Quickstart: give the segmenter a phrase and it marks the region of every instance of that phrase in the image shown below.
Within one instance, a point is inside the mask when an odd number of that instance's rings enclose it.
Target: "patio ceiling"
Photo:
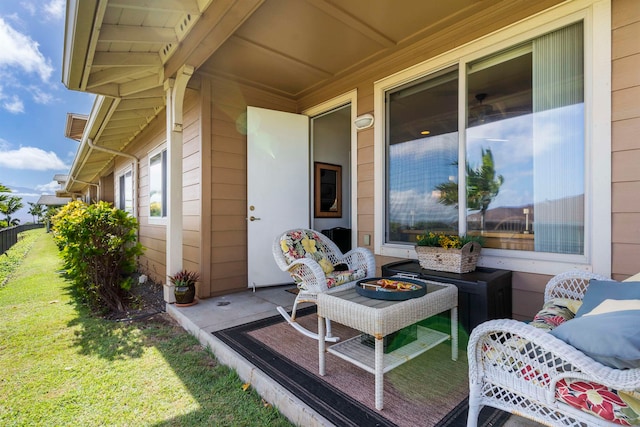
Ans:
[[[63,81],[68,88],[103,95],[96,102],[82,139],[90,139],[98,146],[121,152],[165,107],[163,83],[185,63],[194,66],[199,72],[246,84],[294,99],[299,99],[314,90],[372,63],[412,43],[479,17],[484,19],[500,8],[514,8],[516,2],[505,0],[450,0],[443,2],[416,0],[347,0],[68,0],[63,71]],[[112,161],[114,154],[98,151],[83,144],[74,161],[66,190],[79,191],[89,182],[96,182],[100,174]]]

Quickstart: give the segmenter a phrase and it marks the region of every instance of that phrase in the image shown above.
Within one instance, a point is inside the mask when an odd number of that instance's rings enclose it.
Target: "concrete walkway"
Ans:
[[[277,315],[276,306],[282,306],[291,311],[295,296],[285,290],[292,287],[283,286],[258,289],[202,300],[190,307],[178,307],[173,304],[167,304],[167,312],[186,330],[199,339],[202,345],[210,348],[220,362],[234,369],[243,381],[248,383],[267,401],[273,405],[296,425],[313,427],[318,426],[333,426],[330,422],[257,368],[213,335],[212,332]],[[541,425],[513,415],[504,427],[535,427]]]

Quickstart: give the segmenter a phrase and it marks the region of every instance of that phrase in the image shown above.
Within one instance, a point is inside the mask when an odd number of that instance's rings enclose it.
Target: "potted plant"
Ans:
[[[418,257],[419,262],[422,268],[433,270],[460,273],[467,273],[475,270],[477,261],[480,253],[482,240],[481,236],[472,236],[464,235],[462,236],[430,232],[427,234],[417,236],[415,249]]]
[[[195,285],[199,278],[199,274],[196,272],[183,269],[174,275],[169,277],[171,283],[175,286],[174,293],[177,305],[182,305],[193,304],[195,300]]]

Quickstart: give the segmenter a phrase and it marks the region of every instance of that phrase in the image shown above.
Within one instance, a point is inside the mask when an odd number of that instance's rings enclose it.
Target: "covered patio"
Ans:
[[[326,419],[321,412],[316,411],[285,387],[259,369],[250,361],[245,358],[212,333],[278,315],[275,307],[282,306],[291,311],[295,295],[286,291],[294,286],[277,286],[206,299],[190,307],[179,307],[174,304],[167,304],[167,312],[184,328],[199,339],[202,345],[209,348],[221,362],[233,368],[243,380],[248,383],[267,401],[275,406],[296,425],[313,426],[330,426],[335,425]],[[538,423],[513,415],[504,423],[504,427],[536,427]],[[317,357],[317,341],[304,337],[308,342],[308,350],[312,357]],[[299,334],[290,327],[292,335]],[[384,415],[384,410],[380,412]]]
[[[637,70],[640,12],[634,0],[547,0],[535,2],[503,0],[456,0],[445,2],[370,0],[156,0],[68,0],[63,81],[67,88],[97,94],[96,102],[81,132],[74,132],[80,143],[64,189],[75,198],[109,201],[134,215],[140,223],[139,240],[147,249],[138,267],[156,283],[168,284],[168,277],[183,268],[199,272],[198,305],[176,308],[169,286],[165,290],[168,312],[289,417],[300,425],[325,425],[325,420],[216,338],[212,332],[276,315],[275,306],[291,307],[294,296],[273,285],[289,281],[270,274],[276,269],[270,249],[275,233],[291,227],[348,228],[351,246],[365,246],[375,254],[377,267],[415,257],[412,238],[432,223],[443,224],[462,234],[494,223],[494,246],[486,246],[479,266],[513,271],[513,296],[507,317],[530,320],[542,304],[545,284],[553,275],[576,268],[621,280],[637,272],[640,236],[635,225],[640,217],[637,132],[640,114]],[[545,65],[547,55],[533,58],[533,45],[551,33],[559,40],[566,30],[577,43],[552,43],[548,58],[570,58],[586,67],[562,79],[580,83],[566,87],[579,96],[538,108],[558,125],[557,107],[578,106],[575,152],[550,151],[544,162],[535,157],[549,139],[533,125],[524,139],[508,140],[500,135],[482,135],[481,144],[495,144],[497,179],[511,169],[507,184],[521,176],[554,177],[548,183],[501,189],[507,200],[486,216],[471,213],[460,190],[454,214],[438,216],[454,209],[440,189],[443,182],[464,188],[472,127],[495,109],[505,114],[496,124],[517,117],[528,120],[545,91],[532,85],[535,63]],[[322,218],[313,211],[314,163],[335,164],[343,170],[342,215]],[[250,141],[255,109],[303,121],[303,136],[281,149],[275,145],[295,127],[281,125],[262,133],[270,137],[255,146]],[[338,137],[313,140],[314,122],[337,112],[344,126]],[[446,135],[453,141],[447,156],[438,154],[441,163],[420,163],[411,168],[409,160],[439,144]],[[534,195],[533,188],[559,189],[566,183],[558,170],[577,180],[575,193]],[[397,181],[420,181],[424,186],[392,188],[391,167],[405,172]],[[546,218],[546,244],[542,201],[552,199],[561,216]],[[396,218],[391,215],[397,195],[411,195],[416,204],[404,203]],[[395,160],[389,152],[414,145],[421,149]],[[255,181],[268,184],[264,199],[255,197]],[[522,151],[527,170],[521,169],[512,153]],[[561,49],[580,45],[575,58],[563,54]],[[571,237],[576,241],[566,249],[556,244]],[[251,163],[257,153],[265,156],[257,169]],[[291,157],[279,156],[293,147],[301,150]],[[426,94],[420,103],[410,102],[417,92]],[[358,117],[371,119],[366,127],[355,124]],[[553,83],[561,75],[541,73]],[[428,177],[425,170],[438,170],[438,176]],[[284,195],[287,206],[274,198]],[[554,220],[562,225],[555,234]]]

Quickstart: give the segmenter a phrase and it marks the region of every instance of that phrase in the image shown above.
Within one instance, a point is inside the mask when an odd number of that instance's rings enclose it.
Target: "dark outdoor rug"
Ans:
[[[468,386],[466,352],[461,351],[457,362],[451,361],[451,349],[449,343],[443,343],[385,374],[384,410],[380,411],[375,410],[374,393],[374,375],[367,372],[331,354],[326,354],[326,374],[323,378],[318,375],[318,365],[317,342],[297,332],[278,315],[269,318],[212,333],[335,425],[340,426],[411,426],[466,427]],[[485,407],[481,413],[479,426],[501,427],[510,415],[497,409]],[[312,330],[317,330],[315,307],[299,310],[298,323]],[[343,340],[356,335],[356,331],[333,322],[334,335],[340,336]]]

